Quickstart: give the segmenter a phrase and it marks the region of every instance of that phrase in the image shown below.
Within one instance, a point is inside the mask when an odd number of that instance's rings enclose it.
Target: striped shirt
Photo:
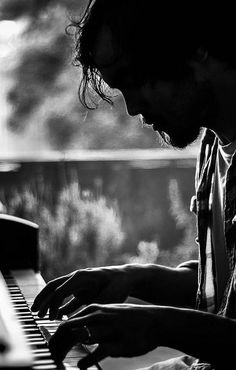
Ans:
[[[218,308],[216,299],[217,293],[217,289],[216,270],[211,236],[212,232],[211,227],[213,214],[212,199],[214,179],[219,141],[214,132],[206,128],[202,140],[200,153],[197,164],[195,183],[196,187],[196,195],[192,200],[190,209],[197,215],[197,227],[198,231],[197,242],[199,246],[198,281],[198,287],[196,303],[196,309],[210,312],[235,319],[236,317],[236,154],[234,153],[232,160],[227,172],[226,181],[224,205],[224,233],[227,258],[229,265],[229,276],[220,306]],[[191,366],[191,370],[214,370],[210,364],[202,363],[199,359]]]
[[[207,129],[204,134],[202,141],[200,155],[198,161],[196,175],[196,195],[192,209],[197,214],[198,238],[200,263],[199,264],[199,280],[197,296],[197,309],[213,312],[236,319],[236,155],[233,156],[231,164],[229,167],[226,180],[226,185],[224,217],[224,226],[226,245],[226,250],[229,263],[229,277],[220,307],[216,312],[216,275],[214,263],[211,239],[212,200],[212,192],[214,179],[216,159],[219,144],[218,139],[212,131]]]

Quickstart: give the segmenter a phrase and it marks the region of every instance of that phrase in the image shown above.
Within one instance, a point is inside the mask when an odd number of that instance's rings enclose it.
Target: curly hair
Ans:
[[[72,19],[70,24],[67,26],[66,30],[68,34],[71,34],[70,30],[74,28],[74,34],[73,32],[75,42],[73,60],[73,65],[82,67],[82,79],[81,79],[78,92],[80,101],[86,108],[90,109],[94,109],[97,105],[93,99],[88,100],[87,93],[93,91],[103,100],[109,103],[109,104],[113,104],[110,96],[105,92],[106,86],[98,69],[95,65],[94,62],[92,51],[94,44],[93,36],[96,35],[95,27],[99,27],[99,17],[96,17],[96,12],[92,12],[91,9],[95,4],[95,0],[89,0],[84,12],[79,20]],[[92,18],[91,22],[94,22],[94,25],[90,25],[89,19]],[[92,101],[93,106],[89,105]]]
[[[214,3],[214,10],[209,0],[179,1],[174,2],[169,0],[162,1],[155,0],[89,0],[86,8],[78,21],[73,20],[66,30],[73,28],[75,41],[73,64],[82,68],[82,77],[79,88],[79,97],[82,104],[92,110],[91,101],[96,105],[90,93],[94,92],[103,100],[112,104],[112,97],[99,71],[99,67],[105,67],[96,65],[93,55],[98,33],[103,25],[107,25],[110,29],[117,49],[113,59],[108,61],[109,65],[115,62],[121,55],[125,55],[130,64],[130,72],[136,76],[137,83],[141,83],[147,80],[154,83],[157,79],[162,80],[174,80],[181,79],[190,72],[189,61],[196,53],[199,48],[204,48],[211,54],[234,65],[236,64],[235,52],[232,43],[234,35],[234,22],[221,22],[224,17],[221,6]],[[230,8],[226,13],[228,19],[231,13]]]

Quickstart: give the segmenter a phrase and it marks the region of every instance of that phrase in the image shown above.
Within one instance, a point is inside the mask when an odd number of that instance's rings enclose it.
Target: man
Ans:
[[[185,352],[188,356],[161,364],[157,364],[151,369],[233,369],[235,365],[233,340],[236,330],[236,286],[235,253],[236,231],[235,227],[236,199],[236,109],[236,66],[234,54],[234,22],[229,8],[224,15],[224,7],[214,3],[214,9],[206,2],[165,2],[150,0],[143,1],[127,0],[97,0],[91,1],[82,19],[73,25],[77,28],[75,62],[82,66],[83,78],[80,88],[80,99],[87,107],[95,98],[94,91],[103,99],[110,102],[112,97],[112,89],[119,89],[125,98],[128,114],[133,115],[141,114],[145,123],[150,124],[170,144],[182,148],[194,141],[203,127],[208,128],[204,131],[196,178],[196,197],[192,205],[197,215],[199,252],[199,262],[191,261],[174,268],[155,265],[128,265],[80,270],[52,281],[36,298],[32,309],[43,317],[49,308],[50,319],[72,313],[81,306],[86,306],[77,314],[61,325],[51,340],[51,349],[62,359],[75,342],[100,344],[94,353],[81,360],[78,365],[81,369],[88,367],[106,357],[131,357],[141,355],[159,346],[167,346]],[[147,301],[151,305],[131,305],[123,303],[129,295]],[[63,300],[73,294],[71,301],[63,305]]]

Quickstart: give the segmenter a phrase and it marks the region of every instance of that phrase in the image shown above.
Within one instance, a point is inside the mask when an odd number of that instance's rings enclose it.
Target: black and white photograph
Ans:
[[[0,7],[0,317],[0,370],[235,370],[234,341],[236,330],[236,82],[235,13],[231,4],[206,1],[113,0],[1,0]]]

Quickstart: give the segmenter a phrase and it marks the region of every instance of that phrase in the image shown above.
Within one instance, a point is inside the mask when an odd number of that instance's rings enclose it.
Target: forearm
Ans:
[[[197,272],[188,268],[172,268],[159,265],[150,264],[142,265],[134,264],[136,265],[127,265],[126,270],[129,275],[130,273],[130,280],[132,280],[130,296],[158,305],[168,305],[178,307],[188,307],[193,308],[195,307],[195,303],[197,287]]]
[[[235,365],[234,344],[234,340],[236,329],[236,324],[235,320],[230,319],[216,315],[199,311],[186,309],[181,309],[169,307],[159,307],[159,311],[157,317],[157,336],[159,336],[158,321],[163,330],[163,343],[160,344],[166,346],[176,349],[200,359],[213,365],[214,369],[232,369]]]

